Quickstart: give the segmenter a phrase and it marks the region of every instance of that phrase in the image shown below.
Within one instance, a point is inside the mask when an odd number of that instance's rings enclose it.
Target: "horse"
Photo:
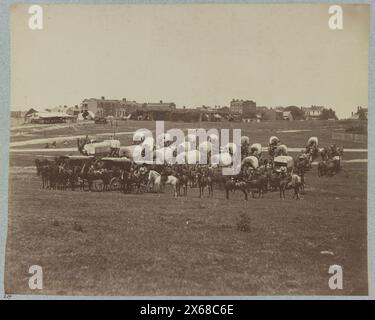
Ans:
[[[241,190],[244,194],[245,198],[244,199],[246,202],[248,199],[247,187],[247,183],[245,181],[241,180],[236,180],[236,179],[232,177],[232,178],[226,180],[224,187],[225,187],[226,197],[227,201],[229,198],[229,191]]]
[[[184,173],[179,173],[177,176],[177,177],[179,181],[179,188],[178,192],[180,196],[181,194],[181,186],[183,189],[183,196],[187,196],[188,185],[189,183],[189,178],[188,174]]]
[[[323,160],[319,162],[318,165],[317,169],[318,173],[318,177],[322,177],[323,176],[326,174],[326,160]]]
[[[161,191],[161,174],[154,170],[150,170],[148,176],[147,190],[151,190],[155,191],[155,187],[157,187],[157,191]]]
[[[197,171],[196,178],[199,190],[199,197],[202,198],[204,193],[204,188],[207,187],[209,192],[209,197],[212,197],[213,195],[213,183],[212,178],[208,175],[208,171],[206,170],[202,170],[198,172]]]
[[[60,164],[58,167],[57,187],[60,190],[66,190],[69,179],[70,172],[67,170],[63,164]]]
[[[270,143],[268,149],[268,151],[270,158],[274,158],[275,154],[276,154],[276,150],[278,146],[278,143]]]
[[[293,198],[297,198],[295,199],[298,200],[300,199],[300,190],[303,185],[303,184],[302,180],[300,176],[296,174],[292,174],[291,179],[291,183],[290,181],[291,187],[292,187],[294,191]]]
[[[147,190],[147,175],[148,171],[146,167],[144,166],[138,166],[136,165],[133,169],[131,168],[129,177],[130,179],[130,186],[135,186],[137,190],[137,193],[142,193]],[[141,187],[145,187],[144,189]]]
[[[81,169],[80,166],[77,165],[72,168],[72,172],[69,177],[69,181],[72,191],[75,191],[76,185],[78,181],[79,183],[79,174]]]
[[[36,172],[37,176],[40,176],[42,181],[42,189],[49,188],[50,188],[51,184],[51,176],[50,178],[51,171],[51,166],[55,165],[56,164],[56,160],[42,159],[35,159]]]
[[[340,160],[338,159],[328,159],[324,161],[320,161],[318,165],[318,176],[320,177],[326,175],[330,177],[339,172],[341,168],[340,167]]]
[[[124,193],[128,191],[129,192],[131,191],[133,187],[136,188],[136,192],[139,193],[143,190],[142,189],[141,187],[147,178],[147,172],[146,170],[135,167],[132,166],[129,171],[125,170],[122,170],[120,175],[121,189]],[[147,188],[147,181],[146,183],[146,190]]]
[[[264,192],[267,187],[268,181],[267,177],[265,175],[256,173],[256,174],[253,175],[250,180],[247,181],[247,186],[248,190],[251,192],[253,199],[254,197],[254,190],[258,192],[258,198],[263,197]]]
[[[48,181],[48,188],[50,189],[54,189],[54,190],[59,188],[59,167],[57,163],[52,163],[46,166],[46,174]]]
[[[281,199],[285,199],[285,191],[288,185],[290,178],[287,172],[281,172],[279,175],[279,187],[280,197]]]
[[[280,178],[278,173],[271,170],[268,170],[267,175],[268,180],[267,189],[271,191],[275,191],[275,190],[279,189]]]
[[[120,184],[121,184],[120,188],[121,192],[126,193],[131,189],[131,187],[130,180],[131,182],[130,175],[130,171],[123,169],[120,172]]]
[[[326,169],[325,169],[328,176],[332,176],[340,171],[340,160],[338,156],[336,156],[332,159],[328,159],[326,162]],[[337,157],[338,157],[338,159],[334,159]]]
[[[164,170],[161,174],[161,180],[160,178],[161,184],[161,189],[164,193],[165,189],[166,184],[167,185],[171,185],[173,188],[174,193],[174,197],[177,198],[179,194],[178,192],[179,190],[179,180],[176,176],[172,175],[168,175]]]
[[[102,191],[108,191],[109,189],[110,179],[109,175],[108,170],[104,169],[97,170],[92,166],[88,169],[87,177],[89,184],[89,191],[91,191],[92,184],[94,180],[102,180],[103,184],[103,188]]]
[[[328,160],[329,153],[329,149],[325,147],[323,147],[320,152],[322,162],[323,161]]]
[[[36,160],[33,162],[35,162],[36,170],[36,175],[39,176],[41,175],[42,166],[43,166],[42,160],[38,159],[34,159]]]
[[[97,170],[95,169],[93,164],[91,164],[85,163],[81,170],[80,175],[80,177],[82,180],[81,184],[81,188],[83,188],[85,179],[88,183],[89,192],[93,191],[92,190],[92,185],[95,180],[102,180],[103,184],[103,191],[105,191],[109,190],[110,178],[108,171],[109,170],[103,169]]]
[[[319,149],[317,145],[317,144],[313,143],[315,144],[308,145],[307,144],[305,153],[308,157],[309,163],[311,166],[311,162],[315,160],[318,157],[319,153]]]
[[[222,169],[220,168],[208,167],[207,170],[207,175],[211,178],[212,182],[212,192],[215,184],[219,189],[224,189],[224,186],[227,179],[226,178],[222,173]]]
[[[297,175],[300,176],[301,180],[301,190],[304,194],[305,182],[306,162],[302,159],[295,161],[295,165],[294,170]]]
[[[78,180],[78,173],[80,169],[78,166],[77,166],[73,168],[67,168],[65,164],[60,164],[59,167],[58,180],[59,188],[62,190],[66,190],[68,183],[72,191],[76,190],[75,189],[76,184]]]

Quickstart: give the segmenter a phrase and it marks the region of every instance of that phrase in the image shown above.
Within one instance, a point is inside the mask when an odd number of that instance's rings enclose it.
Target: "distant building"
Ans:
[[[87,111],[91,112],[97,116],[102,117],[112,116],[117,118],[121,118],[126,116],[131,113],[137,111],[140,107],[142,105],[134,101],[129,101],[125,98],[121,100],[111,99],[106,99],[102,95],[101,99],[93,98],[88,99],[84,99],[81,104],[81,112]]]
[[[62,112],[34,112],[30,113],[26,116],[27,120],[26,122],[42,124],[62,123],[70,121],[72,121],[77,118],[75,117]]]
[[[275,110],[275,114],[276,118],[275,120],[284,120],[284,111],[279,110]]]
[[[64,105],[64,106],[59,105],[61,106],[58,106],[48,109],[48,112],[52,112],[57,113],[61,112],[62,113],[66,113],[68,109],[68,106]]]
[[[90,111],[95,114],[104,113],[104,110],[106,106],[111,108],[113,103],[119,103],[119,100],[106,100],[104,96],[102,96],[101,99],[94,98],[84,99],[81,104],[81,111]]]
[[[276,120],[276,115],[277,111],[271,108],[271,109],[268,110],[262,113],[262,120]]]
[[[160,100],[160,102],[156,103],[146,103],[142,104],[142,110],[148,112],[152,111],[153,112],[158,112],[156,111],[162,112],[173,111],[177,108],[176,107],[175,103],[171,102],[167,102],[167,103]]]
[[[32,108],[31,108],[25,113],[24,117],[24,121],[26,122],[30,122],[31,119],[33,114],[38,113],[38,111]]]
[[[142,104],[141,108],[139,111],[142,113],[143,119],[148,120],[167,120],[170,113],[176,110],[176,106],[175,103],[171,102],[165,102],[161,101],[157,103],[151,102],[153,103],[146,103]]]
[[[306,120],[310,120],[319,119],[322,114],[324,107],[322,106],[317,106],[311,105],[313,106],[301,108],[304,112],[305,118]]]
[[[94,113],[96,113],[98,110],[98,99],[92,98],[88,99],[84,99],[81,104],[81,112],[87,111],[91,111]]]
[[[82,111],[90,111],[94,113],[96,115],[102,117],[112,116],[116,116],[116,112],[119,110],[121,101],[112,99],[107,99],[106,100],[104,96],[100,98],[102,99],[88,99],[83,101],[82,106]]]
[[[255,118],[256,116],[256,104],[254,101],[250,100],[243,100],[233,99],[230,103],[230,111],[233,113],[237,114],[241,114],[243,118]]]
[[[283,111],[282,115],[283,119],[283,120],[287,120],[291,121],[294,120],[293,116],[291,112],[292,111]]]
[[[230,112],[230,108],[226,106],[222,106],[224,107],[220,107],[218,111],[220,114],[224,115],[228,115]]]
[[[80,109],[78,105],[73,106],[75,107],[69,107],[66,111],[67,114],[70,115],[74,116],[78,116],[79,112],[80,114]]]
[[[364,108],[360,106],[357,106],[357,111],[354,113],[353,111],[350,118],[352,120],[368,120],[368,108]]]
[[[115,116],[119,118],[127,117],[128,115],[133,113],[141,109],[142,105],[142,104],[135,102],[137,101],[132,101],[128,100],[125,98],[123,98],[120,103],[120,105],[116,115]]]
[[[263,113],[268,111],[269,109],[268,107],[264,106],[257,106],[256,109],[257,113]]]
[[[97,116],[103,117],[112,116],[116,118],[122,118],[126,117],[130,114],[137,114],[140,118],[145,119],[156,119],[165,118],[165,114],[174,111],[176,107],[175,103],[171,102],[163,102],[163,101],[147,103],[139,103],[135,101],[130,101],[124,98],[122,100],[106,99],[103,96],[101,99],[97,99],[93,98],[89,99],[85,99],[81,104],[81,111],[91,111]]]
[[[19,118],[24,118],[25,114],[26,116],[26,111],[11,111],[11,118],[16,118],[21,119]]]
[[[257,119],[263,120],[267,120],[264,118],[266,118],[265,116],[269,110],[267,107],[263,106],[257,106],[256,109],[256,115]]]

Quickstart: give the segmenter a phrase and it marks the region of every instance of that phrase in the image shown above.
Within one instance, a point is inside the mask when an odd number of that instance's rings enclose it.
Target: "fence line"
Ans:
[[[365,135],[355,134],[347,133],[343,133],[335,132],[333,133],[332,134],[332,139],[335,140],[339,140],[356,142],[361,143],[367,143],[367,136]]]

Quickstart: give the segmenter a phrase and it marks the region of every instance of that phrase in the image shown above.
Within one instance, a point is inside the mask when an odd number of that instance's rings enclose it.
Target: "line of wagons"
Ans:
[[[132,160],[126,157],[101,157],[78,155],[65,155],[58,158],[59,163],[67,164],[70,168],[77,167],[82,168],[85,166],[93,164],[95,166],[99,161],[101,168],[106,170],[106,177],[108,181],[107,185],[104,183],[102,178],[97,178],[92,181],[91,187],[93,191],[104,191],[106,187],[107,187],[109,191],[117,191],[121,189],[121,175],[123,171],[129,172],[132,165]],[[274,164],[273,170],[276,172],[281,172],[283,167],[287,173],[291,172],[294,166],[294,161],[292,157],[282,155],[274,158],[273,164]],[[142,181],[138,186],[141,192],[145,192],[147,188],[147,181]],[[84,190],[88,190],[89,188],[87,182],[80,187]],[[243,166],[247,164],[246,158],[242,162]],[[246,157],[250,159],[255,157]]]

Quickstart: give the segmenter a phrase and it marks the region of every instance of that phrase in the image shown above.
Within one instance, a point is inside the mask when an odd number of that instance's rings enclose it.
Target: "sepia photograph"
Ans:
[[[369,296],[368,243],[368,120],[370,25],[370,4],[308,4],[118,4],[114,5],[52,4],[14,4],[9,7],[10,31],[10,62],[9,159],[7,201],[8,205],[4,276],[4,290],[6,295],[163,297],[218,296],[232,297],[275,296]]]

